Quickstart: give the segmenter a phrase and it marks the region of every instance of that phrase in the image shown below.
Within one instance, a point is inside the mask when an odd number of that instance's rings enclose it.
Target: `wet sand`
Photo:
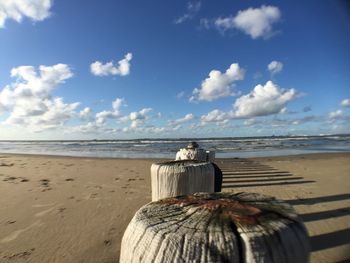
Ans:
[[[121,238],[128,223],[137,209],[151,200],[150,177],[150,167],[154,160],[109,159],[0,154],[0,262],[118,262]],[[221,159],[216,161],[224,172],[223,191],[234,192],[247,191],[268,194],[287,201],[293,205],[303,219],[309,232],[312,246],[311,262],[325,262],[350,261],[350,154],[321,154],[245,159]]]

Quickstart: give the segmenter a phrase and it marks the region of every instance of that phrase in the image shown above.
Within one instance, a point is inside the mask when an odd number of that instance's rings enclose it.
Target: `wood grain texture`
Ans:
[[[214,168],[211,163],[194,161],[192,160],[182,160],[176,161],[152,164],[151,169],[152,201],[157,201],[164,198],[195,193],[196,192],[214,192]]]
[[[120,262],[124,263],[135,262],[154,262],[158,263],[177,262],[277,262],[308,262],[309,256],[309,244],[307,232],[302,222],[290,205],[272,197],[250,193],[239,193],[235,194],[227,193],[200,193],[192,195],[165,199],[147,204],[137,212],[125,231],[122,241]]]

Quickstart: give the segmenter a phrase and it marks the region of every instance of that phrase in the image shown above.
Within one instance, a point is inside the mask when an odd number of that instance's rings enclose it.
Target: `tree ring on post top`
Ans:
[[[197,193],[192,195],[174,197],[161,200],[147,204],[137,212],[124,233],[122,242],[120,262],[163,262],[251,262],[308,262],[310,249],[307,231],[304,225],[292,206],[273,197],[252,193]]]

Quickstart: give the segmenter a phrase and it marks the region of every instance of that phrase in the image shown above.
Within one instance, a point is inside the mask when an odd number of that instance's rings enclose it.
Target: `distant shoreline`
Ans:
[[[0,140],[0,142],[103,142],[120,141],[124,142],[133,141],[185,141],[208,140],[230,140],[255,139],[259,138],[263,139],[270,138],[301,138],[324,137],[338,137],[336,136],[345,137],[350,136],[350,134],[320,134],[316,135],[276,135],[254,136],[243,136],[221,137],[191,137],[185,138],[187,137],[179,138],[141,138],[119,139],[111,139],[113,138],[107,139],[72,139],[56,140],[52,139],[48,140]]]
[[[146,161],[158,161],[156,160],[162,161],[171,159],[175,158],[131,158],[109,157],[101,157],[79,156],[60,155],[44,154],[20,153],[4,153],[0,152],[0,160],[5,156],[9,156],[13,157],[18,156],[23,157],[46,158],[51,158],[60,159],[58,158],[67,159],[80,159],[103,160],[125,160]],[[339,156],[345,156],[350,155],[350,151],[348,152],[327,152],[311,153],[295,154],[289,155],[269,156],[247,157],[234,157],[220,158],[216,158],[216,160],[228,160],[237,158],[258,159],[265,160],[271,158],[281,158],[286,159],[290,158],[313,157],[323,157],[330,156],[334,157]]]

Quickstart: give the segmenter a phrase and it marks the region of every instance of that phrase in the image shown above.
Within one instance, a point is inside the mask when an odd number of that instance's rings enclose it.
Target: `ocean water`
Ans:
[[[0,153],[36,154],[47,155],[55,155],[85,157],[131,158],[167,158],[174,159],[176,153],[180,148],[184,148],[191,141],[197,141],[201,147],[207,150],[215,150],[217,158],[248,157],[276,156],[312,153],[337,152],[350,152],[350,134],[348,135],[308,136],[275,136],[269,137],[219,138],[155,139],[119,140],[97,140],[75,141],[0,141]]]

